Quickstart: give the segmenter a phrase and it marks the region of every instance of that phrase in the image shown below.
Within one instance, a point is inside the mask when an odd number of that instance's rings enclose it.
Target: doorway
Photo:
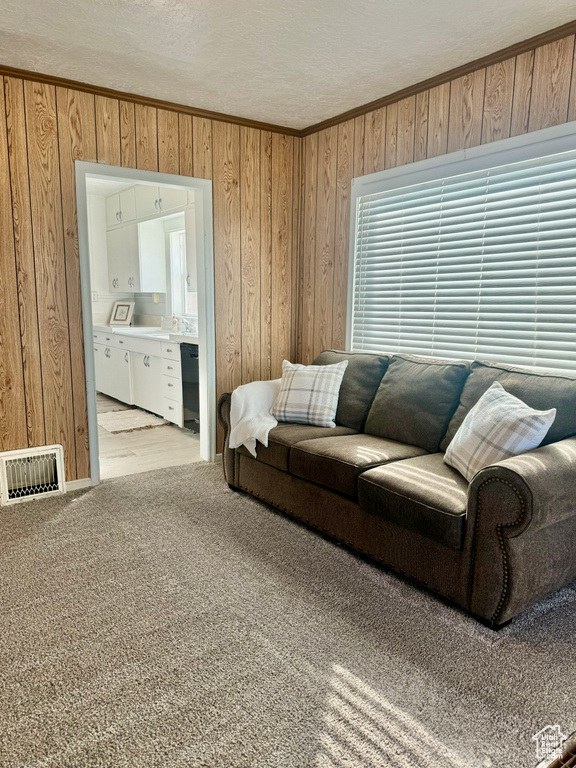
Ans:
[[[91,473],[93,485],[104,478],[199,460],[214,461],[216,444],[214,281],[211,181],[194,178],[76,161],[76,186]],[[196,364],[194,398],[183,385],[181,357],[184,352],[189,372],[191,359]]]

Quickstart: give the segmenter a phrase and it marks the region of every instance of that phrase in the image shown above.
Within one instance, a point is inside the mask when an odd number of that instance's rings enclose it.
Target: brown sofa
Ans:
[[[446,361],[413,357],[325,351],[314,362],[319,365],[349,360],[341,388],[335,429],[282,423],[270,431],[268,448],[258,445],[256,460],[243,448],[234,451],[228,447],[230,393],[220,397],[219,418],[225,432],[223,459],[225,477],[230,486],[250,493],[375,560],[415,580],[469,611],[492,627],[498,628],[529,606],[576,577],[576,379],[565,375],[539,374],[495,363]],[[504,388],[536,409],[557,408],[557,417],[542,446],[523,455],[507,459],[479,471],[469,484],[458,472],[443,462],[443,453],[470,408],[496,379]]]

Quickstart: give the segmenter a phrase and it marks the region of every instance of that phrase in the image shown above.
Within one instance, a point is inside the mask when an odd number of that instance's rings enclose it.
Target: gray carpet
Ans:
[[[249,497],[229,491],[218,466],[198,464],[115,480],[80,494],[0,509],[0,766],[36,768],[192,768],[369,768],[476,768],[533,766],[536,762],[532,735],[545,725],[559,723],[566,734],[576,729],[576,588],[567,588],[497,634],[397,577],[367,563]]]

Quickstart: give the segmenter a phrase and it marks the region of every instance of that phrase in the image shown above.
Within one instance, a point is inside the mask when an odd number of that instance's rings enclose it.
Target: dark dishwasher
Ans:
[[[185,343],[181,343],[180,347],[181,353],[182,379],[183,405],[183,427],[199,434],[200,430],[199,399],[199,378],[198,355],[198,345]]]

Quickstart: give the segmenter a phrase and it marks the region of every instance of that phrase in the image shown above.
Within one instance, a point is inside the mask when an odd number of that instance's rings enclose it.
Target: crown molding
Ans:
[[[179,113],[243,126],[278,133],[295,136],[301,136],[301,130],[262,122],[240,117],[198,108],[117,90],[60,77],[11,67],[0,64],[0,75],[44,83],[44,84],[86,92],[96,95],[125,101],[146,106],[174,111]]]
[[[492,65],[576,33],[576,20],[509,46],[498,51],[432,77],[373,101],[359,106],[333,117],[305,128],[300,132],[300,136],[306,136],[366,114],[370,112],[463,76],[488,66]]]
[[[498,51],[442,73],[368,103],[359,106],[301,130],[253,120],[249,119],[116,90],[56,76],[0,65],[0,75],[40,82],[50,85],[73,89],[151,107],[170,110],[189,115],[297,137],[304,137],[363,115],[380,108],[430,89],[488,66],[495,64],[576,33],[576,20],[565,24],[509,46]]]

